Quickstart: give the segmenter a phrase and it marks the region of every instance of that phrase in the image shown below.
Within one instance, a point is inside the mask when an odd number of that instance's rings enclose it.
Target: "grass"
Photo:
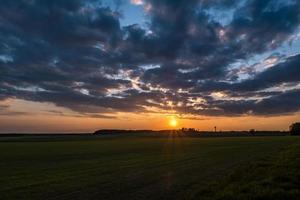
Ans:
[[[71,137],[45,138],[0,138],[0,199],[296,199],[300,194],[300,137],[285,136],[281,137],[249,137],[207,138],[165,138],[143,137],[95,137],[69,136]]]

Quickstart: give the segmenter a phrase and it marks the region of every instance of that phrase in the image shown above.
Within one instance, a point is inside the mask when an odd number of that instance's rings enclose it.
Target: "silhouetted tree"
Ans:
[[[253,135],[255,134],[255,129],[250,129],[249,132],[252,136]]]
[[[300,135],[300,122],[296,122],[298,123],[293,123],[290,127],[290,134],[293,135]]]

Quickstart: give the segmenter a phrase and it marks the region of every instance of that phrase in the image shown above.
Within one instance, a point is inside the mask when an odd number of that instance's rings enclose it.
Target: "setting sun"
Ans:
[[[172,117],[169,122],[169,125],[172,127],[176,127],[178,124],[178,122],[175,117]]]

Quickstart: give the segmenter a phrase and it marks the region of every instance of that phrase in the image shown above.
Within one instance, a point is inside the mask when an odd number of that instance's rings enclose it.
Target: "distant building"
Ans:
[[[292,123],[294,124],[290,125],[290,134],[293,135],[300,135],[300,122],[296,122],[298,123]]]

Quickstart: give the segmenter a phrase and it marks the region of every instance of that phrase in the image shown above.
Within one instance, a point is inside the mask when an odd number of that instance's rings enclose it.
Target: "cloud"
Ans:
[[[244,80],[240,82],[232,83],[217,81],[207,81],[194,88],[194,92],[220,91],[243,92],[257,91],[262,90],[276,86],[279,86],[286,83],[294,84],[296,86],[300,82],[300,78],[298,75],[300,72],[299,64],[300,62],[300,54],[292,56],[285,59],[281,62],[261,72],[256,74],[254,77]]]
[[[130,0],[131,3],[135,5],[143,5],[144,4],[143,0]]]
[[[27,112],[16,111],[10,110],[10,108],[11,107],[9,101],[0,101],[0,116],[11,116],[22,115],[26,115],[30,113]]]
[[[149,22],[147,26],[136,24],[123,27],[120,22],[120,18],[127,13],[116,11],[96,0],[64,0],[58,1],[37,0],[33,1],[0,1],[0,99],[14,98],[42,102],[50,102],[63,107],[69,108],[85,116],[103,117],[112,116],[119,112],[128,112],[143,113],[158,110],[166,112],[173,109],[180,114],[205,115],[271,115],[291,113],[299,111],[298,95],[300,53],[293,55],[272,56],[265,60],[255,61],[269,67],[257,70],[262,65],[253,65],[253,57],[269,53],[274,55],[283,49],[282,45],[290,39],[300,25],[300,6],[298,1],[252,0],[248,1],[220,0],[209,1],[203,0],[193,0],[189,1],[177,0],[172,1],[164,0],[131,1],[132,4],[148,6],[146,15]],[[232,13],[232,18],[225,24],[215,16],[225,12]],[[266,91],[272,87],[281,87],[286,84],[291,85],[283,92]],[[240,81],[235,75],[241,70],[246,70],[248,76]],[[234,64],[241,61],[251,63],[245,67],[231,68]],[[214,98],[217,93],[226,95]],[[281,99],[289,103],[285,105]],[[19,12],[21,6],[23,11]]]

